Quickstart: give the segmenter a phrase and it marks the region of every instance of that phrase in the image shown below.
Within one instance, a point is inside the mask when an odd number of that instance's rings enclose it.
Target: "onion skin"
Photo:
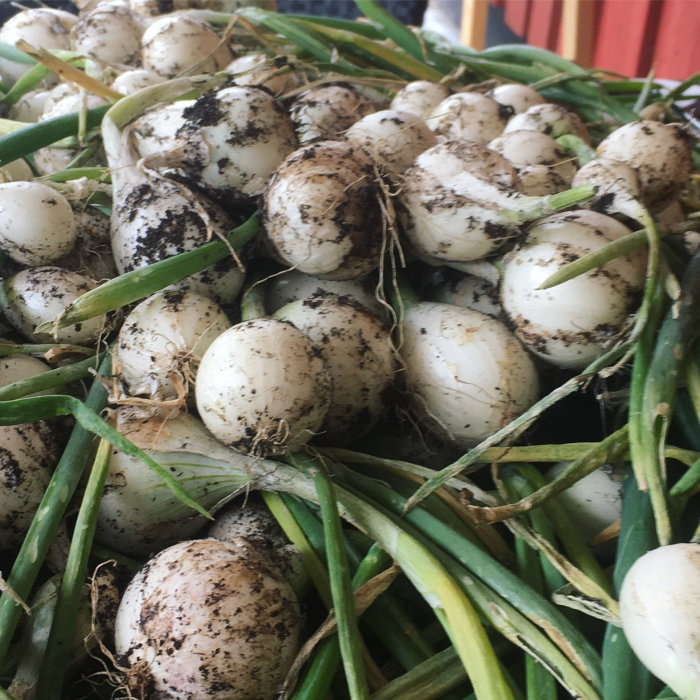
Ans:
[[[198,410],[204,424],[223,443],[242,452],[263,456],[284,453],[305,444],[320,429],[330,405],[331,385],[329,374],[316,346],[309,338],[290,323],[272,319],[261,318],[240,323],[218,336],[209,347],[201,360],[195,383],[195,397]]]
[[[381,214],[378,200],[380,192],[376,182],[375,164],[363,150],[342,142],[324,141],[303,147],[289,155],[272,176],[264,193],[263,213],[266,239],[273,254],[286,264],[303,272],[323,279],[342,280],[360,277],[374,270],[379,264],[382,245]]]
[[[430,129],[434,131],[439,140],[456,140],[473,141],[483,145],[487,144],[502,133],[506,125],[511,112],[510,108],[505,107],[494,100],[479,93],[465,92],[459,92],[449,96],[437,105],[433,111],[425,120]]]
[[[364,117],[353,124],[346,133],[346,138],[369,152],[377,163],[383,166],[391,179],[399,179],[404,170],[409,167],[418,155],[437,143],[437,139],[423,119],[412,113],[389,110],[380,110]]]
[[[141,395],[154,399],[172,399],[177,397],[179,387],[185,388],[194,376],[200,359],[213,340],[231,326],[228,317],[213,301],[197,293],[172,290],[157,293],[139,303],[127,316],[119,332],[112,369],[127,385],[131,394],[137,396]]]
[[[315,342],[328,369],[332,385],[330,405],[317,440],[329,444],[345,444],[368,431],[387,410],[398,365],[390,334],[381,322],[350,297],[341,297],[330,294],[319,294],[284,306],[276,312],[275,317],[290,322]]]
[[[391,102],[390,108],[394,110],[411,113],[425,119],[430,115],[440,102],[448,97],[451,90],[443,84],[425,80],[417,80],[409,83],[396,93]]]
[[[688,132],[679,124],[667,124],[655,121],[643,120],[623,125],[614,131],[599,144],[596,153],[600,157],[623,162],[635,169],[638,176],[643,201],[650,206],[662,206],[675,196],[687,182],[692,168],[692,141]]]
[[[529,355],[510,331],[499,321],[474,310],[440,303],[422,302],[406,309],[404,321],[404,343],[401,350],[408,387],[414,396],[414,403],[428,425],[437,424],[437,431],[445,433],[452,444],[465,449],[475,445],[524,411],[537,399],[539,378]]]
[[[296,149],[298,145],[292,122],[286,111],[268,91],[260,87],[235,85],[206,93],[183,111],[183,125],[178,131],[178,138],[184,141],[193,155],[185,160],[183,169],[187,177],[205,189],[210,197],[230,204],[231,200],[249,202],[262,193],[269,178],[286,156]],[[197,154],[207,153],[204,158]]]
[[[129,584],[121,601],[115,624],[115,650],[130,666],[127,676],[131,688],[161,699],[235,700],[271,700],[275,697],[299,647],[301,619],[298,603],[290,585],[281,579],[267,561],[242,537],[232,543],[207,538],[180,543],[161,552],[146,564]]]
[[[60,447],[54,430],[45,420],[32,423],[0,427],[0,551],[16,550],[20,548],[51,477],[51,471],[57,462],[60,455]]]
[[[342,85],[326,85],[310,89],[298,96],[292,103],[289,111],[300,144],[304,145],[316,141],[343,139],[343,133],[358,120],[375,111],[369,100],[348,86]]]
[[[698,700],[700,696],[700,543],[678,543],[657,548],[646,553],[635,562],[625,576],[620,592],[620,611],[623,630],[632,649],[646,667],[669,686],[683,700]]]
[[[602,353],[622,327],[629,314],[634,310],[645,279],[646,255],[639,251],[620,256],[604,265],[550,289],[538,289],[541,283],[564,265],[631,232],[626,226],[609,216],[588,210],[571,210],[540,219],[528,232],[528,237],[521,246],[505,256],[501,288],[501,299],[509,324],[520,339],[532,352],[548,362],[567,369],[582,369]]]
[[[7,294],[9,303],[4,309],[7,320],[28,339],[36,343],[55,342],[82,344],[92,344],[103,330],[106,320],[104,315],[94,317],[81,323],[59,329],[54,335],[50,332],[36,332],[35,328],[43,323],[52,321],[64,311],[68,305],[80,296],[96,286],[96,281],[84,275],[54,266],[44,266],[23,269],[7,281]]]
[[[49,264],[69,252],[75,245],[77,238],[75,218],[70,204],[64,195],[47,185],[34,181],[20,181],[0,183],[0,247],[10,258],[23,265],[35,266]]]

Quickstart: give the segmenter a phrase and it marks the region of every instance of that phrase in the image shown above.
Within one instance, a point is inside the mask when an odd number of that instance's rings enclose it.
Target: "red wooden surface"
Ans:
[[[508,0],[505,4],[505,8],[504,17],[505,21],[514,32],[521,36],[526,36],[528,31],[529,17],[532,3],[528,0]]]
[[[596,4],[595,10],[592,66],[634,77],[647,75],[653,66],[657,78],[682,80],[700,71],[700,0],[588,0]],[[512,30],[532,45],[558,51],[562,0],[492,0],[493,4],[505,7],[504,19]]]
[[[561,0],[531,0],[530,20],[526,37],[528,43],[532,45],[556,50],[561,14]]]

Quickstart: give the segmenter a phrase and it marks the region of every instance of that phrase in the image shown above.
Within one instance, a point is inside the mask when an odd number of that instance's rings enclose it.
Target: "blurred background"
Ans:
[[[631,77],[645,77],[652,72],[657,79],[682,80],[700,71],[700,0],[378,0],[405,24],[419,26],[439,33],[452,42],[457,42],[479,49],[503,43],[527,43],[552,50],[586,67],[596,67]],[[277,0],[279,12],[355,18],[360,14],[353,0]],[[42,4],[76,11],[70,0],[0,0],[0,23],[20,8]]]

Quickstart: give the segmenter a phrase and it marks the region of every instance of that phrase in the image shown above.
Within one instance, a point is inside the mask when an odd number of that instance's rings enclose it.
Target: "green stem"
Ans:
[[[320,503],[333,605],[336,617],[340,650],[351,700],[361,700],[369,698],[369,689],[364,668],[362,644],[354,603],[349,565],[345,551],[341,520],[337,508],[334,487],[326,474],[320,469],[315,472],[314,480]]]
[[[100,443],[82,500],[75,526],[65,570],[62,578],[49,640],[34,696],[36,700],[53,700],[56,696],[56,688],[62,688],[69,655],[74,637],[76,620],[80,606],[82,590],[85,583],[89,554],[96,527],[97,519],[101,497],[108,470],[112,447],[108,441],[103,439]]]
[[[69,383],[89,376],[92,370],[96,370],[107,354],[103,352],[78,362],[41,373],[34,376],[13,382],[0,388],[0,401],[8,401],[48,389],[59,387]]]
[[[50,545],[56,533],[80,480],[95,435],[78,424],[74,429],[64,452],[57,466],[11,571],[7,583],[14,592],[23,599],[27,599],[42,566]],[[22,609],[6,593],[0,596],[0,667],[8,652],[13,635],[21,616]],[[95,381],[84,404],[93,411],[100,412],[106,404],[108,392],[99,381]],[[110,361],[108,357],[99,369],[101,373],[109,373]]]

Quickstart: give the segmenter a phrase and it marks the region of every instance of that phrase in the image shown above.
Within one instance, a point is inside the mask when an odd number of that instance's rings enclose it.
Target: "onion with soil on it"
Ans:
[[[275,698],[300,646],[301,612],[292,588],[250,542],[240,538],[231,543],[210,539],[183,542],[162,551],[147,563],[131,581],[121,600],[115,623],[115,644],[117,653],[128,663],[127,684],[135,691],[166,697],[194,697],[210,700],[258,700]]]

